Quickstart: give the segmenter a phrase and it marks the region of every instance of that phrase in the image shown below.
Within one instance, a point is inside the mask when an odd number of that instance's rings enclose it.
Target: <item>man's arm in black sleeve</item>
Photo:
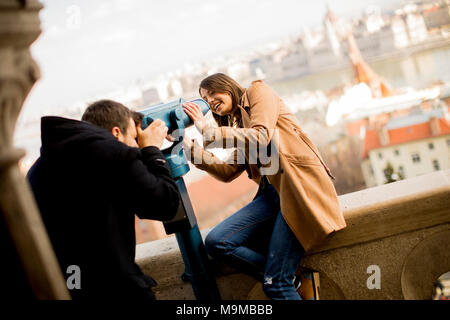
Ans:
[[[165,221],[172,219],[175,215],[178,208],[180,196],[177,185],[172,177],[169,166],[166,161],[162,153],[157,147],[149,146],[140,150],[140,156],[136,160],[132,162],[125,175],[129,180],[128,186],[131,186],[133,206],[135,208],[137,216],[142,219],[151,219]]]

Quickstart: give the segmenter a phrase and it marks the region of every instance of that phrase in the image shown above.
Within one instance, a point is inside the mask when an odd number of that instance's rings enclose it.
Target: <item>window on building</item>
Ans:
[[[415,163],[419,163],[421,159],[420,160],[420,155],[418,153],[414,153],[410,156],[412,156],[412,162]]]
[[[429,149],[432,150],[434,149],[434,144],[433,143],[429,143],[428,146]]]
[[[448,147],[450,147],[450,139],[446,139],[448,140],[446,142]]]
[[[370,173],[373,177],[374,174],[374,171],[372,165],[369,166]]]
[[[381,152],[379,153],[378,154],[378,158],[381,159],[383,158],[383,156]]]
[[[400,153],[398,149],[395,149],[394,152],[394,153],[397,157]]]
[[[404,167],[403,166],[399,166],[398,172],[400,176],[400,178],[404,179],[405,177]]]
[[[438,160],[433,160],[433,167],[435,171],[441,170],[440,169],[440,168]]]

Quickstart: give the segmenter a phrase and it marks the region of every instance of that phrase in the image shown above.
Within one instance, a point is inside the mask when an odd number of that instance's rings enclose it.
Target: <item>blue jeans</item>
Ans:
[[[254,277],[263,282],[263,290],[269,298],[276,300],[301,300],[300,295],[296,291],[293,283],[296,271],[305,252],[303,248],[283,218],[280,208],[280,199],[274,187],[270,184],[256,199],[217,225],[208,235],[205,241],[206,250],[210,256]]]

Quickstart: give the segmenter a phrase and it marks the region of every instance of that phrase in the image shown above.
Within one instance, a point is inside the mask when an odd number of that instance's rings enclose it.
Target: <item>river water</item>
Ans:
[[[417,89],[426,87],[436,81],[450,82],[450,45],[443,47],[415,53],[409,56],[393,58],[368,63],[373,69],[377,73],[389,83],[393,88],[410,87]],[[326,91],[346,84],[350,85],[353,84],[353,71],[351,67],[309,75],[300,78],[287,80],[271,84],[280,96],[285,96],[294,93],[298,93],[304,90],[312,91],[319,90]]]

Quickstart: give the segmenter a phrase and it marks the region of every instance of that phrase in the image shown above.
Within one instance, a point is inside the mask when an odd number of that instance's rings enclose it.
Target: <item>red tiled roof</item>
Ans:
[[[440,6],[438,5],[436,5],[432,7],[424,10],[425,13],[428,13],[436,11],[440,9]]]
[[[360,134],[361,127],[366,127],[369,121],[368,119],[361,119],[355,121],[346,123],[346,129],[348,134],[351,135],[356,136]]]
[[[363,151],[362,154],[362,158],[365,159],[368,157],[369,151],[377,148],[381,146],[381,144],[380,139],[376,131],[377,130],[371,129],[372,130],[367,129],[365,134]]]
[[[390,130],[388,131],[389,139],[389,144],[382,146],[378,133],[375,129],[368,129],[365,136],[364,145],[362,155],[363,160],[368,157],[370,151],[377,148],[395,145],[423,139],[429,138],[433,136],[431,131],[430,122],[426,122],[418,124]],[[444,118],[438,119],[439,123],[440,133],[434,136],[440,136],[450,134],[450,126]]]
[[[187,187],[193,208],[199,221],[219,211],[237,199],[250,192],[256,192],[257,184],[250,180],[245,172],[235,180],[229,183],[222,182],[208,175],[198,181],[189,184]]]

